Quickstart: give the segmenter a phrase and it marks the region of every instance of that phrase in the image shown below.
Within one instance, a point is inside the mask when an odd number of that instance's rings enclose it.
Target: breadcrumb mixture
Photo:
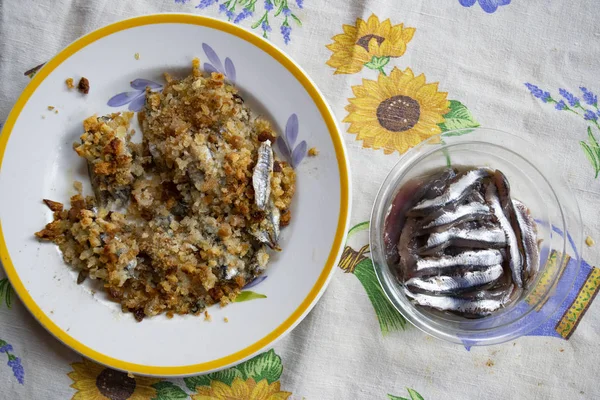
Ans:
[[[202,74],[195,59],[192,74],[181,81],[165,75],[167,83],[162,93],[147,92],[145,108],[138,115],[143,135],[142,143],[132,143],[131,112],[116,113],[103,117],[89,117],[84,122],[84,132],[74,149],[87,163],[95,196],[82,196],[80,183],[75,185],[79,193],[71,198],[69,208],[50,200],[43,200],[54,213],[54,220],[36,235],[39,239],[52,241],[58,245],[66,262],[80,271],[78,283],[87,277],[103,281],[105,290],[112,299],[120,303],[124,312],[132,312],[137,320],[162,313],[173,314],[200,314],[210,305],[217,303],[224,305],[234,300],[242,288],[264,271],[269,260],[269,252],[264,237],[274,238],[267,230],[273,214],[281,215],[276,227],[288,225],[291,215],[289,209],[295,190],[295,174],[291,166],[274,156],[270,178],[269,209],[257,207],[253,185],[253,171],[257,165],[259,147],[263,148],[277,136],[266,119],[253,117],[234,87],[225,82],[222,73]]]

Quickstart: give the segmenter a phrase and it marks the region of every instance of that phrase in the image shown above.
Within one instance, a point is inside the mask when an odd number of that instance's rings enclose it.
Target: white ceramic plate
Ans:
[[[64,343],[85,356],[117,369],[146,375],[177,376],[210,372],[242,362],[269,346],[301,321],[324,291],[341,251],[349,215],[349,171],[343,142],[331,111],[320,93],[302,70],[286,55],[265,40],[234,25],[204,17],[180,14],[162,14],[134,18],[113,24],[86,35],[67,47],[41,69],[26,88],[8,117],[0,138],[0,256],[11,283],[23,302],[44,327]],[[148,79],[160,86],[165,71],[179,76],[189,74],[193,57],[199,57],[205,67],[222,70],[236,85],[259,113],[268,115],[296,153],[297,191],[292,208],[292,224],[281,232],[283,252],[273,257],[264,279],[249,290],[267,297],[209,309],[213,322],[195,316],[153,317],[138,324],[130,314],[121,313],[119,304],[111,302],[101,290],[94,293],[90,279],[82,285],[75,284],[77,273],[65,264],[54,243],[39,243],[32,235],[52,219],[51,213],[42,203],[43,197],[66,203],[73,193],[73,180],[88,182],[84,161],[73,152],[72,145],[81,136],[83,119],[95,113],[99,115],[139,107],[144,83],[135,79]],[[91,88],[88,96],[66,88],[65,79],[72,76],[77,81],[82,75],[89,79]],[[319,156],[301,159],[303,141],[319,150]],[[297,127],[299,135],[293,144],[293,136]],[[59,113],[48,110],[48,106],[55,106]],[[122,91],[132,93],[113,98]],[[92,194],[88,186],[84,186],[85,194]]]

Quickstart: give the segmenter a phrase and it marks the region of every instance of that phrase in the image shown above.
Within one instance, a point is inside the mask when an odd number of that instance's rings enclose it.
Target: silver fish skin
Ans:
[[[255,194],[255,202],[259,209],[265,210],[270,197],[271,187],[270,183],[273,169],[274,158],[270,140],[263,141],[258,150],[258,158],[253,173],[252,181]]]
[[[537,231],[535,222],[530,213],[529,209],[520,201],[513,199],[513,207],[515,211],[515,215],[517,220],[524,251],[525,267],[529,280],[534,277],[539,267],[539,250],[537,240]]]
[[[501,277],[503,273],[503,267],[499,264],[480,270],[469,271],[459,274],[434,276],[426,278],[420,278],[418,277],[412,278],[405,282],[406,286],[411,287],[435,294],[450,294],[478,287],[495,281]]]
[[[445,296],[438,296],[413,293],[405,289],[406,296],[412,299],[415,304],[423,306],[429,307],[443,311],[449,311],[478,316],[485,316],[490,314],[504,306],[506,300],[502,299],[468,299]]]
[[[492,215],[489,207],[485,204],[477,202],[473,202],[466,204],[457,206],[454,210],[444,210],[444,209],[434,212],[432,216],[426,219],[422,230],[438,230],[447,229],[464,222],[483,219],[491,219]]]
[[[444,269],[448,269],[461,266],[486,267],[497,265],[502,263],[503,259],[502,253],[498,250],[494,249],[485,249],[487,250],[469,251],[465,251],[454,256],[446,255],[439,257],[422,258],[417,261],[415,270],[418,272],[429,271],[436,271],[442,273]]]
[[[460,247],[479,248],[485,249],[488,248],[501,247],[506,244],[506,237],[503,230],[496,227],[488,228],[486,227],[471,229],[460,226],[451,228],[445,231],[431,233],[427,241],[426,245],[419,249],[419,254],[423,255],[432,252],[438,252],[450,246]]]
[[[427,213],[439,208],[443,207],[449,204],[453,204],[461,200],[469,194],[474,185],[484,178],[490,176],[491,172],[489,169],[483,168],[478,168],[480,169],[471,170],[462,174],[457,177],[449,184],[441,195],[432,199],[425,199],[421,201],[408,212],[414,215],[426,215]]]
[[[523,265],[516,235],[512,227],[510,222],[504,213],[502,206],[499,199],[496,186],[493,184],[488,184],[485,197],[492,211],[499,223],[507,238],[508,263],[511,270],[514,283],[519,288],[523,288]]]
[[[281,251],[281,249],[278,245],[278,243],[280,232],[280,211],[271,201],[269,204],[267,215],[260,223],[258,227],[250,233],[258,240],[258,241],[277,251]]]

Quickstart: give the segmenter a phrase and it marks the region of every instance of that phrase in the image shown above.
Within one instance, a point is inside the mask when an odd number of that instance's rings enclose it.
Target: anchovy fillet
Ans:
[[[430,178],[431,180],[421,185],[421,186],[417,191],[414,196],[414,202],[424,199],[431,199],[440,196],[447,187],[449,182],[456,177],[456,173],[452,168],[448,168]]]
[[[496,265],[502,263],[503,259],[501,252],[495,249],[487,249],[489,250],[470,251],[466,251],[454,256],[445,255],[440,257],[432,257],[417,260],[416,271],[420,272],[427,270],[437,270],[461,266],[465,266],[484,267]]]
[[[536,273],[539,267],[539,251],[537,241],[536,225],[528,209],[524,204],[517,200],[512,200],[519,229],[524,251],[525,269],[529,278],[533,277]]]
[[[490,219],[492,215],[488,206],[484,204],[476,202],[472,202],[464,205],[460,205],[453,210],[448,211],[443,209],[433,213],[431,217],[427,219],[425,225],[421,228],[424,230],[438,230],[450,228],[461,223],[475,220]]]
[[[519,246],[515,233],[508,219],[504,213],[498,196],[496,187],[493,183],[487,186],[485,197],[505,234],[507,239],[508,257],[508,263],[511,270],[514,283],[517,287],[522,288],[523,286],[523,268]]]
[[[414,214],[423,214],[444,206],[455,203],[461,200],[470,193],[471,189],[482,179],[490,175],[490,170],[481,167],[480,169],[472,170],[458,176],[444,191],[441,195],[432,199],[425,199],[418,203],[410,212]]]
[[[405,290],[406,295],[413,300],[413,302],[419,305],[433,308],[444,311],[450,311],[473,315],[483,316],[488,315],[501,308],[505,304],[505,300],[489,299],[468,299],[452,297],[426,295],[424,294],[416,294],[409,291]]]
[[[265,218],[261,222],[258,227],[251,232],[254,237],[260,242],[279,252],[281,249],[278,245],[278,241],[280,233],[280,211],[271,201],[269,204],[268,212]]]
[[[455,227],[445,231],[431,233],[425,246],[419,250],[420,255],[434,251],[440,251],[450,246],[478,248],[503,247],[506,243],[506,237],[503,230],[495,227],[489,228],[483,228],[469,229],[462,227]]]
[[[252,181],[255,194],[255,202],[259,209],[265,210],[269,200],[271,188],[271,178],[273,170],[273,153],[270,140],[267,140],[261,144],[258,150],[258,159],[255,167],[253,173]]]
[[[446,294],[453,293],[477,287],[496,281],[503,273],[503,269],[501,265],[495,265],[488,268],[481,270],[468,271],[461,274],[445,275],[436,276],[425,278],[421,278],[417,277],[409,279],[405,284],[409,286],[435,294]]]

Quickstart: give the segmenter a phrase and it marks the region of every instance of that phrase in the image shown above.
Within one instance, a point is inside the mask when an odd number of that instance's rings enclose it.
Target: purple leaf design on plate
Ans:
[[[210,74],[214,72],[219,72],[213,65],[209,63],[205,63],[204,66],[204,70]]]
[[[227,57],[225,60],[225,69],[226,75],[231,83],[235,84],[236,76],[236,71],[233,63],[230,58]]]
[[[164,87],[161,84],[145,79],[138,78],[130,82],[131,87],[137,90],[145,90],[147,86],[148,87],[152,89],[158,89]]]
[[[244,286],[243,289],[245,289],[253,287],[257,285],[266,279],[267,277],[266,275],[262,275],[254,279]]]
[[[294,113],[289,118],[286,125],[285,134],[287,142],[292,149],[295,143],[298,136],[299,128],[298,116]]]
[[[145,92],[140,92],[139,96],[133,100],[131,102],[128,107],[129,110],[132,111],[138,112],[139,111],[143,108],[146,99]]]
[[[111,107],[118,107],[129,103],[132,101],[143,92],[136,91],[133,91],[129,92],[123,92],[118,94],[114,96],[108,100],[107,105]]]
[[[282,138],[281,136],[277,138],[277,144],[280,151],[284,157],[285,158],[289,161],[291,161],[291,154],[290,150],[283,137]]]
[[[212,48],[208,44],[204,43],[203,42],[202,47],[207,57],[212,64],[216,70],[223,73],[224,72],[222,64],[220,60],[220,59]]]
[[[294,168],[299,165],[305,156],[307,152],[307,145],[306,141],[301,141],[298,145],[293,151],[292,156],[292,165]]]

